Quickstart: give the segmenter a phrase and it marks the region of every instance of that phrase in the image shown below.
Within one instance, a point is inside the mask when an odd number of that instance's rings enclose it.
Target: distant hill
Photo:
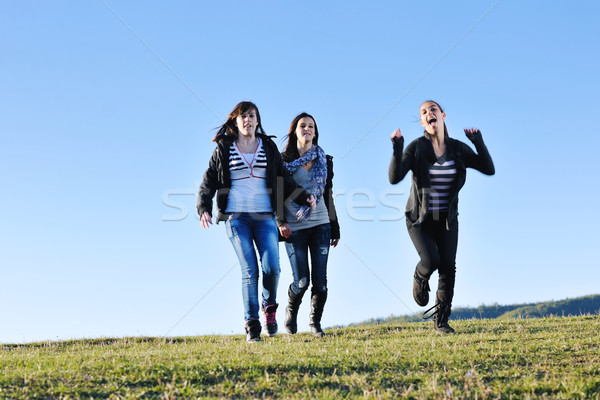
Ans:
[[[522,318],[538,318],[554,316],[575,316],[591,314],[592,315],[599,315],[600,311],[600,295],[590,295],[581,297],[556,301],[510,305],[482,305],[476,308],[459,308],[453,309],[450,319],[499,319]],[[412,315],[392,316],[385,318],[376,318],[358,323],[351,324],[351,326],[376,325],[385,323],[417,322],[422,321],[422,313],[418,313]]]

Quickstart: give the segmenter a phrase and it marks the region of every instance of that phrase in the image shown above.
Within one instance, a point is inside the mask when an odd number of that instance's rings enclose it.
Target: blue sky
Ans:
[[[600,267],[595,247],[599,218],[594,205],[600,194],[595,166],[600,140],[595,125],[600,104],[598,2],[489,1],[377,2],[177,2],[100,0],[84,2],[5,2],[0,19],[0,96],[1,242],[0,343],[92,337],[145,335],[170,336],[244,332],[239,265],[221,224],[202,231],[195,212],[195,194],[212,151],[214,130],[238,101],[251,100],[259,106],[265,130],[282,141],[294,116],[305,110],[316,117],[322,147],[335,158],[334,188],[343,239],[331,253],[328,273],[330,294],[323,318],[325,327],[420,311],[411,295],[412,273],[419,258],[407,234],[403,214],[411,179],[391,187],[386,176],[391,152],[390,133],[399,126],[408,141],[422,135],[417,112],[422,100],[435,99],[445,108],[450,136],[466,141],[462,128],[480,127],[497,168],[492,178],[470,170],[460,197],[460,225],[455,306],[536,302],[598,293]],[[282,245],[279,301],[283,307],[292,273]],[[308,303],[304,302],[299,320],[300,330],[308,330]]]

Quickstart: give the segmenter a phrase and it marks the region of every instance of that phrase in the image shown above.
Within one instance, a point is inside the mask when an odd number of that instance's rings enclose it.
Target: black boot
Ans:
[[[325,333],[322,329],[320,324],[324,307],[327,297],[327,291],[322,292],[316,291],[313,287],[312,292],[311,301],[311,305],[310,324],[311,330],[314,336],[321,337],[325,335]]]
[[[437,332],[446,334],[456,332],[448,323],[448,320],[451,314],[451,307],[454,293],[455,271],[453,268],[449,273],[441,274],[438,283],[438,289],[436,295],[436,311],[434,317],[434,326]]]
[[[422,278],[416,269],[414,274],[413,289],[413,296],[415,301],[418,305],[423,307],[427,305],[429,301],[429,293],[430,289],[429,285],[428,278]]]
[[[448,320],[451,313],[451,304],[442,302],[437,304],[438,309],[436,314],[434,317],[434,326],[436,331],[444,334],[455,333],[455,330],[448,324]]]
[[[288,289],[288,305],[286,309],[285,323],[284,324],[286,330],[289,334],[293,334],[297,333],[297,316],[304,292],[297,294],[292,291],[292,285]]]
[[[251,343],[262,342],[260,335],[261,327],[260,323],[258,319],[252,319],[245,322],[245,329],[247,336],[247,342]]]
[[[434,325],[435,331],[446,334],[453,333],[456,331],[448,324],[448,320],[451,313],[451,305],[447,303],[440,302],[436,302],[434,306],[423,313],[423,319],[428,319],[433,318]],[[429,315],[425,315],[432,310],[435,310]]]

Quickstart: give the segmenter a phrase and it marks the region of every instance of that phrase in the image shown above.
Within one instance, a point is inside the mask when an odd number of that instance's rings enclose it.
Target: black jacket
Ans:
[[[331,230],[331,239],[340,239],[340,229],[336,211],[333,196],[333,177],[334,177],[332,156],[327,155],[327,179],[323,195],[323,199],[328,210],[330,222]]]
[[[232,138],[224,137],[218,141],[199,189],[199,194],[197,202],[197,211],[200,216],[206,211],[212,216],[213,200],[216,191],[218,213],[217,222],[227,220],[226,209],[227,209],[228,197],[231,187],[229,164],[230,147],[233,142]],[[270,195],[271,205],[276,214],[278,226],[284,223],[284,200],[291,196],[293,201],[302,205],[310,205],[307,201],[310,195],[296,184],[291,176],[284,167],[280,152],[270,136],[257,133],[256,136],[262,140],[267,160],[267,189]]]
[[[390,183],[395,184],[401,181],[409,171],[412,171],[412,182],[410,195],[406,207],[406,217],[416,228],[427,218],[431,186],[429,172],[430,168],[437,160],[431,141],[428,137],[422,136],[409,144],[403,152],[404,137],[392,139],[393,145],[393,155],[389,169],[389,177]],[[449,160],[454,160],[457,174],[452,187],[450,195],[447,224],[451,223],[458,217],[458,193],[466,181],[466,168],[473,168],[487,175],[493,175],[495,171],[494,164],[482,138],[480,131],[470,138],[476,149],[476,154],[466,143],[447,137],[445,139],[446,153]]]

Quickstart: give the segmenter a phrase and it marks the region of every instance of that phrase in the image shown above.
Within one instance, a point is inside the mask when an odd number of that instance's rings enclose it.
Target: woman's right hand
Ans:
[[[201,227],[204,228],[209,228],[209,224],[212,224],[212,220],[210,214],[206,211],[202,213],[201,218]]]
[[[314,196],[312,195],[310,195],[307,200],[307,203],[308,201],[310,207],[312,210],[316,209],[316,200]]]
[[[402,136],[400,128],[395,129],[391,135],[391,139],[398,138],[396,139],[400,139]]]
[[[291,236],[292,231],[289,225],[290,224],[285,223],[278,227],[281,236],[287,239],[288,238]]]

